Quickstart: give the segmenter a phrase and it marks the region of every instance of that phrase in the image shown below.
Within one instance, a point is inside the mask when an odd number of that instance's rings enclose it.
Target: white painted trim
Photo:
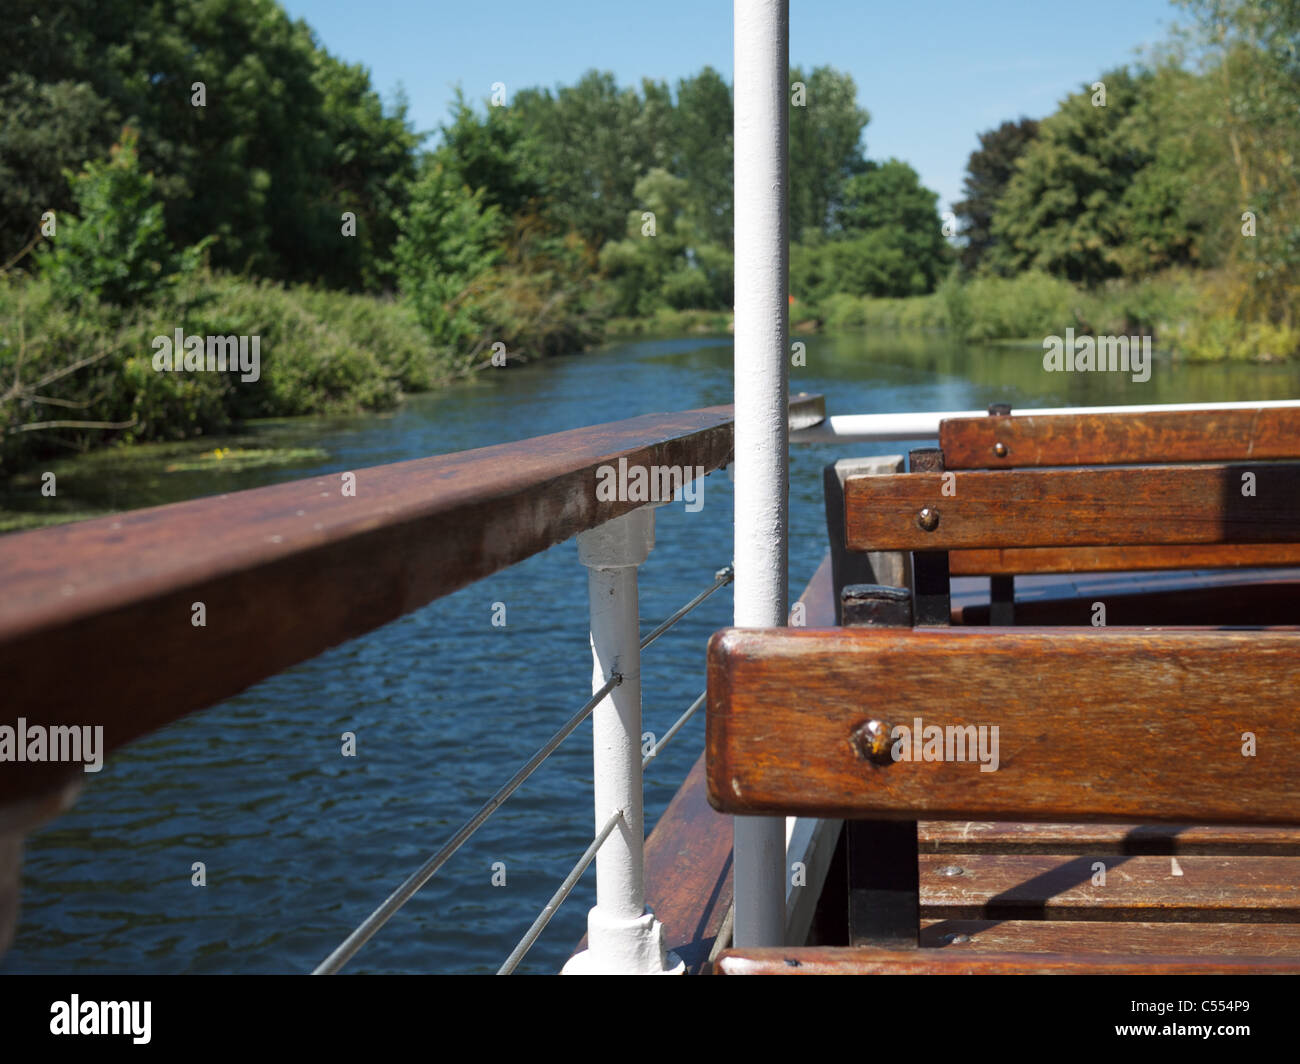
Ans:
[[[887,442],[937,438],[940,422],[945,419],[988,417],[988,410],[965,410],[961,411],[844,415],[830,416],[818,425],[790,433],[790,443],[841,442]],[[1089,407],[1046,408],[1042,409],[1013,408],[1012,416],[1127,413],[1144,413],[1166,411],[1206,411],[1265,408],[1300,408],[1300,400],[1274,400]]]
[[[806,941],[843,825],[843,821],[802,817],[789,817],[787,821],[786,945],[803,945]],[[805,885],[794,886],[793,868],[796,861],[804,864]]]
[[[684,971],[684,965],[667,954],[663,926],[645,909],[643,787],[640,744],[642,718],[637,567],[645,561],[654,544],[654,510],[645,506],[578,535],[579,560],[588,570],[591,645],[593,656],[592,692],[600,692],[616,672],[623,678],[593,710],[594,817],[596,834],[601,832],[613,814],[622,810],[622,820],[597,851],[597,899],[588,916],[588,949],[572,957],[563,970],[567,974],[655,974]]]

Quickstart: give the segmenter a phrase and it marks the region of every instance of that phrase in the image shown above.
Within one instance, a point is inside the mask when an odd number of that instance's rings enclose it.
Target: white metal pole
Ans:
[[[577,536],[580,562],[588,568],[591,643],[593,655],[593,692],[601,689],[615,672],[623,678],[593,711],[594,810],[596,832],[602,830],[613,813],[623,810],[623,819],[597,852],[597,900],[588,917],[588,949],[574,956],[563,969],[566,974],[658,974],[684,971],[682,963],[667,955],[663,927],[644,906],[644,833],[641,754],[641,691],[637,567],[645,561],[654,544],[654,511],[646,506]]]
[[[788,0],[734,0],[735,442],[734,623],[738,626],[779,627],[787,622],[788,442]],[[739,946],[782,946],[785,923],[785,824],[780,817],[737,817],[734,824],[735,944]]]

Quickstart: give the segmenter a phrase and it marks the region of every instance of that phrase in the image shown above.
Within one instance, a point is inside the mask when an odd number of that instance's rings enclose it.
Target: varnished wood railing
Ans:
[[[596,498],[597,469],[607,464],[720,469],[733,455],[732,407],[722,406],[680,413],[650,415],[476,450],[328,475],[0,538],[0,668],[8,717],[23,716],[30,727],[104,725],[104,753],[195,710],[211,706],[276,673],[576,535],[636,509],[642,502]],[[83,774],[81,763],[8,762],[0,766],[0,807],[49,792]],[[821,396],[801,395],[790,400],[792,429],[817,424],[825,414]],[[200,602],[206,624],[193,623]]]

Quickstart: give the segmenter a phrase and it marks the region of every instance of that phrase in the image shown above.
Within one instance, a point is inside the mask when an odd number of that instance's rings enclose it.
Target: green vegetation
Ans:
[[[173,0],[65,0],[51,18],[44,0],[9,0],[0,14],[0,422],[0,466],[7,474],[36,460],[116,441],[174,440],[234,430],[248,418],[390,408],[403,396],[485,368],[582,348],[609,335],[726,329],[733,298],[731,89],[716,70],[627,88],[596,70],[569,86],[529,88],[479,107],[459,96],[431,151],[408,123],[404,102],[384,106],[363,68],[340,62],[273,0],[184,5]],[[983,133],[968,165],[959,249],[946,239],[935,196],[905,161],[868,159],[862,138],[870,120],[849,74],[826,67],[790,69],[791,317],[797,328],[943,330],[971,343],[1077,332],[1149,333],[1187,359],[1282,359],[1300,354],[1300,181],[1300,0],[1177,0],[1194,18],[1142,66],[1098,73],[1042,120],[1020,118]],[[190,337],[259,337],[262,363],[256,381],[227,372],[158,372],[152,343],[179,330]]]
[[[1200,360],[1243,358],[1267,360],[1300,356],[1300,188],[1294,164],[1300,149],[1300,0],[1178,0],[1196,17],[1141,69],[1108,71],[1089,83],[1038,124],[1022,119],[981,135],[981,147],[969,159],[965,201],[957,205],[967,239],[958,289],[949,289],[950,327],[967,339],[1044,335],[1069,325],[1095,332],[1150,333],[1180,356]],[[1052,289],[1040,273],[1070,285]]]
[[[221,490],[222,479],[230,476],[232,485],[248,486],[250,470],[255,481],[274,482],[276,472],[288,470],[304,476],[319,470],[328,460],[327,452],[312,444],[311,431],[295,419],[259,422],[253,430],[234,437],[209,437],[173,442],[138,443],[128,447],[103,448],[87,453],[43,460],[40,464],[14,474],[0,488],[0,533],[36,528],[115,513],[125,508],[168,504]],[[46,474],[55,475],[58,491],[51,495],[44,491]]]
[[[72,306],[58,299],[47,279],[0,278],[0,316],[6,331],[0,342],[0,423],[10,428],[0,440],[0,465],[12,470],[39,456],[93,447],[108,434],[125,442],[174,439],[227,431],[245,418],[392,407],[404,391],[422,391],[455,377],[459,367],[436,356],[408,308],[394,301],[195,271],[172,288],[125,311],[98,301]],[[245,384],[231,373],[155,373],[151,340],[178,328],[188,335],[258,335],[262,337],[261,379]]]

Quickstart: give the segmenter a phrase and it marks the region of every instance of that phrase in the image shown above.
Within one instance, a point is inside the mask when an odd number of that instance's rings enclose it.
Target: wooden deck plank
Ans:
[[[1300,458],[1300,408],[1262,408],[1249,409],[1053,415],[1024,414],[995,418],[955,418],[940,422],[939,440],[947,469],[964,469],[1067,465],[1138,464],[1153,462],[1206,462]]]
[[[713,810],[708,802],[704,757],[702,753],[647,839],[645,851],[646,904],[664,926],[668,949],[680,956],[690,974],[699,974],[707,968],[709,957],[732,904],[732,819]]]
[[[922,919],[965,919],[1132,920],[1194,922],[1296,923],[1300,918],[1300,858],[1241,856],[1138,856],[986,854],[943,855],[925,854],[919,859]]]
[[[1275,856],[1300,856],[1300,828],[1251,825],[1145,825],[1135,824],[924,821],[919,824],[919,842],[922,853],[945,854],[988,853],[1048,854],[1083,853],[1102,855],[1184,855],[1189,854]]]
[[[948,949],[916,950],[895,953],[871,948],[804,947],[733,950],[724,951],[716,965],[718,975],[841,975],[1094,974],[1300,974],[1300,958],[1265,957],[1125,956],[1086,954],[981,953]]]
[[[922,919],[920,946],[966,952],[1092,953],[1130,955],[1161,955],[1178,954],[1196,956],[1243,955],[1300,959],[1300,923],[1125,922],[1034,920],[940,920]]]
[[[742,813],[919,819],[1238,823],[1245,807],[1260,824],[1300,825],[1300,745],[1295,742],[1295,691],[1300,688],[1300,631],[1083,628],[1031,629],[723,630],[709,642],[708,727],[710,799],[719,810]],[[872,762],[854,745],[853,734],[873,717],[893,726],[984,729],[986,747],[998,728],[998,766],[989,772],[971,752],[963,759]],[[1243,733],[1255,736],[1254,755],[1243,753]]]

